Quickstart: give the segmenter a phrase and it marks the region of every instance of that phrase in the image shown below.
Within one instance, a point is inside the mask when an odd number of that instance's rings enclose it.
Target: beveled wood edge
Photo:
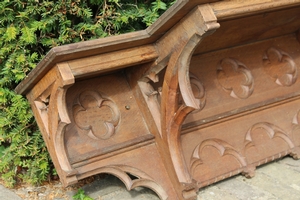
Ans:
[[[211,3],[212,9],[214,10],[216,17],[217,15],[218,20],[226,20],[234,18],[243,17],[258,14],[264,12],[270,12],[281,9],[288,8],[295,6],[299,6],[300,4],[300,0],[289,0],[285,1],[275,0],[269,0],[269,2],[264,2],[260,0],[252,0],[252,2],[260,2],[256,4],[251,3],[251,1],[247,1],[243,2],[240,6],[237,6],[233,4],[226,4],[226,8],[222,7],[224,3],[216,2],[218,3]]]
[[[273,11],[300,5],[300,0],[291,0],[287,1],[279,0],[263,0],[257,5],[257,0],[249,1],[246,7],[243,3],[243,6],[239,7],[235,5],[225,9],[222,5],[228,4],[228,1],[209,0],[196,0],[192,1],[186,0],[177,0],[177,2],[169,9],[151,26],[144,30],[115,36],[70,44],[52,48],[42,60],[38,64],[15,89],[16,93],[24,95],[57,63],[75,59],[87,57],[119,50],[127,49],[154,43],[169,29],[194,8],[194,6],[206,3],[210,3],[216,15],[218,20],[223,20],[251,15],[268,11]]]
[[[294,101],[299,100],[300,98],[300,92],[295,92],[295,93],[285,96],[280,97],[259,103],[253,104],[246,107],[240,109],[238,113],[227,112],[216,115],[205,119],[205,122],[197,121],[192,123],[184,124],[183,124],[182,128],[181,135],[187,134],[196,130],[197,130],[212,126],[218,123],[226,122],[234,119],[254,113],[257,113],[263,110],[267,109],[281,105]]]
[[[38,64],[14,90],[19,94],[26,94],[33,86],[35,84],[57,63],[86,57],[109,52],[136,47],[153,43],[167,30],[173,26],[177,21],[169,19],[180,19],[190,11],[193,7],[196,1],[198,4],[214,2],[219,0],[192,0],[193,4],[191,6],[188,0],[177,0],[177,2],[169,9],[151,26],[145,30],[119,35],[87,41],[70,44],[52,48],[42,60]],[[166,22],[170,21],[170,23]]]
[[[80,158],[77,160],[81,160],[73,163],[71,163],[71,166],[76,169],[85,165],[97,162],[110,157],[124,153],[130,151],[140,148],[144,146],[151,145],[155,144],[155,140],[154,136],[149,134],[150,135],[145,135],[140,137],[136,139],[130,140],[119,145],[114,145],[118,147],[114,148],[112,148],[104,149],[100,154],[99,152],[92,156],[84,159],[80,159]],[[86,155],[81,155],[84,156]]]

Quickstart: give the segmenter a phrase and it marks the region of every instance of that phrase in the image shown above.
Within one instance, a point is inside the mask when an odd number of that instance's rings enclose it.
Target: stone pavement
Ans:
[[[4,186],[0,185],[0,199],[3,200],[21,200],[21,198],[13,192],[5,188]]]
[[[277,200],[300,200],[300,160],[296,161],[289,157],[288,157],[260,167],[256,170],[256,174],[254,178],[248,179],[240,175],[231,178],[202,189],[198,193],[197,200]],[[113,176],[108,175],[103,178],[96,179],[95,181],[82,187],[86,194],[96,200],[159,200],[155,193],[146,188],[138,188],[128,192],[123,184],[120,180]],[[16,200],[21,199],[17,195],[0,185],[0,200]],[[76,191],[66,193],[67,198],[61,199],[53,199],[56,200],[62,200],[69,199],[71,200]]]

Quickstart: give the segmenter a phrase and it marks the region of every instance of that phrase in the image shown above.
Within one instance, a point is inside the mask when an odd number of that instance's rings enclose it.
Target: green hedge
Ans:
[[[38,184],[52,176],[55,172],[46,148],[33,116],[29,105],[25,98],[19,95],[15,94],[14,89],[36,65],[51,48],[60,45],[93,39],[144,29],[155,21],[175,0],[156,0],[154,1],[146,0],[53,0],[2,0],[0,3],[0,169],[1,179],[4,180],[7,186],[13,186],[16,182],[21,181],[33,184]]]

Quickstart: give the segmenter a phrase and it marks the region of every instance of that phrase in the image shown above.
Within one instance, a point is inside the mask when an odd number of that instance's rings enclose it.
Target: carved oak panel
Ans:
[[[247,45],[196,56],[192,58],[190,71],[201,79],[206,91],[206,104],[204,109],[198,113],[193,113],[187,117],[183,129],[205,123],[211,121],[221,119],[227,116],[238,114],[276,101],[282,99],[292,97],[300,94],[300,82],[297,81],[300,68],[300,59],[297,53],[300,46],[294,34],[286,36],[263,41]]]
[[[146,30],[97,40],[56,47],[48,53],[40,63],[17,88],[18,93],[27,95],[53,162],[64,185],[66,186],[98,173],[110,173],[120,178],[129,190],[141,186],[148,187],[157,193],[161,199],[194,200],[197,189],[240,173],[252,177],[257,166],[289,154],[295,158],[300,158],[300,91],[299,70],[300,58],[300,0],[223,1],[213,0],[178,1],[153,25]]]
[[[190,133],[182,135],[182,144],[186,162],[189,164],[191,173],[197,182],[199,187],[203,187],[207,185],[231,176],[242,173],[248,176],[253,176],[255,167],[287,155],[289,154],[297,158],[299,155],[299,141],[300,136],[299,127],[296,121],[299,120],[299,111],[300,99],[297,98],[290,102],[287,102],[283,105],[271,107],[262,111],[256,110],[243,116],[236,116],[229,121],[220,122],[212,126],[200,126]]]
[[[136,104],[136,100],[129,88],[125,78],[122,73],[101,77],[99,77],[88,80],[75,83],[68,91],[66,97],[67,105],[67,109],[70,116],[71,123],[66,127],[65,139],[66,147],[71,163],[75,163],[79,161],[83,161],[127,146],[135,144],[142,140],[154,138],[148,131]],[[117,82],[117,85],[110,85],[111,82]]]

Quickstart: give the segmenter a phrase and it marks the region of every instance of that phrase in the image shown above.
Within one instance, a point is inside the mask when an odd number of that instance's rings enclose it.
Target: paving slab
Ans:
[[[225,200],[239,200],[239,198],[234,195],[229,191],[224,190],[220,189],[220,187],[213,185],[206,188],[199,190],[197,197],[197,200],[210,200],[214,199]]]
[[[4,187],[4,186],[0,184],[0,199],[3,200],[22,200],[19,196],[10,190]]]
[[[300,195],[299,191],[295,190],[291,185],[281,182],[276,179],[276,175],[270,176],[263,173],[259,170],[257,170],[255,177],[251,179],[248,179],[241,176],[237,177],[238,180],[240,180],[244,181],[244,183],[249,185],[253,187],[259,188],[264,190],[271,194],[272,194],[273,198],[280,199],[280,200],[299,199]],[[290,194],[287,197],[286,194]]]
[[[286,158],[279,160],[278,163],[281,164],[287,168],[291,169],[300,173],[300,160],[296,160],[289,157],[286,157]]]

